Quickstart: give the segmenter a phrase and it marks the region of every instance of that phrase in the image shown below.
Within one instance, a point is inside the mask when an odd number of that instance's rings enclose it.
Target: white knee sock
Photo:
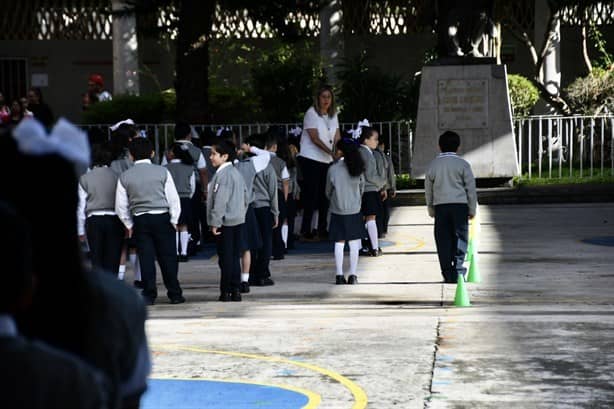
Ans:
[[[180,232],[176,232],[176,254],[180,255]]]
[[[342,243],[336,242],[334,246],[334,253],[336,269],[336,275],[343,275],[343,266],[344,248],[344,244],[346,243]]]
[[[359,239],[349,241],[349,248],[350,268],[349,275],[357,275],[356,271],[359,257],[359,249],[361,245],[361,240]]]
[[[281,228],[281,233],[282,239],[284,243],[284,246],[287,247],[288,237],[288,226],[287,224],[283,224]]]
[[[142,281],[140,266],[138,255],[134,253],[130,253],[132,254],[129,254],[129,259],[133,266],[134,274],[134,280],[138,281]]]
[[[179,232],[181,247],[181,255],[187,255],[188,244],[189,240],[190,237],[188,232],[186,231],[183,231]]]
[[[123,280],[125,275],[126,266],[124,265],[120,265],[119,268],[118,274],[118,278],[119,280]]]
[[[312,222],[311,231],[316,230],[318,229],[319,217],[319,210],[318,212],[316,208],[312,216]]]
[[[366,225],[368,233],[371,243],[373,249],[376,250],[379,248],[378,238],[377,225],[375,220],[370,220],[366,222]]]

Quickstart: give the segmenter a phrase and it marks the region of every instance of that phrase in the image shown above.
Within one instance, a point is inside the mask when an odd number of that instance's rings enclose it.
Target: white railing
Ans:
[[[582,177],[605,176],[614,176],[614,115],[603,115],[601,116],[572,116],[568,117],[554,116],[536,116],[514,119],[514,126],[518,162],[520,166],[522,176],[530,178],[561,178],[567,176]]]
[[[570,175],[578,177],[607,176],[614,176],[614,115],[602,116],[536,116],[513,119],[517,158],[523,177],[558,178]],[[384,121],[371,123],[380,133],[380,140],[386,141],[397,174],[409,173],[412,159],[414,126],[413,121]],[[287,132],[297,126],[301,127],[302,123],[253,123],[251,124],[217,124],[195,125],[195,129],[200,133],[210,132],[214,133],[221,127],[228,127],[234,131],[240,142],[252,134],[265,132],[270,126],[279,126]],[[157,153],[164,150],[174,141],[174,124],[141,124],[137,127],[145,130],[150,138],[154,141]],[[98,128],[110,137],[110,131],[107,124],[83,125],[84,128]],[[341,130],[347,130],[355,127],[356,123],[340,123]]]

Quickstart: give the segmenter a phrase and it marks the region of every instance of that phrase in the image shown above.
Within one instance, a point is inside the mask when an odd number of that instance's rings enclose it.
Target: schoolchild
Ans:
[[[396,198],[396,176],[392,157],[386,142],[382,139],[380,140],[378,150],[386,160],[384,164],[386,172],[386,183],[385,187],[387,194],[387,199],[383,203],[383,215],[382,222],[383,230],[382,232],[384,238],[387,234],[391,211],[391,199]]]
[[[125,229],[115,211],[115,191],[119,175],[109,167],[111,160],[111,153],[106,145],[92,145],[92,169],[80,177],[78,189],[79,201],[77,213],[78,232],[81,242],[87,241],[90,252],[91,261],[93,266],[111,274],[118,275],[122,250],[124,245]]]
[[[234,159],[234,166],[242,176],[246,185],[248,197],[248,205],[246,212],[244,227],[244,235],[246,239],[246,248],[242,255],[241,266],[241,293],[248,293],[250,290],[249,283],[252,260],[256,260],[258,250],[262,248],[263,242],[254,206],[255,196],[253,186],[257,174],[269,166],[270,160],[270,155],[261,155],[257,156],[251,152],[252,147],[247,143],[243,143],[237,153],[242,159]],[[256,137],[256,135],[249,135],[248,140]]]
[[[439,146],[441,153],[430,163],[425,175],[425,195],[428,212],[430,216],[435,218],[434,233],[441,272],[446,283],[457,283],[458,274],[465,276],[467,270],[463,265],[468,242],[468,219],[472,219],[476,215],[477,196],[474,176],[470,164],[456,154],[460,145],[460,136],[452,131],[447,131],[439,136]]]
[[[143,283],[143,296],[147,304],[153,305],[157,296],[155,260],[158,262],[171,304],[177,304],[185,302],[177,276],[178,270],[175,235],[181,208],[178,194],[170,172],[164,167],[152,164],[151,160],[155,153],[151,142],[145,138],[136,138],[131,141],[129,147],[134,166],[122,173],[117,183],[115,208],[118,215],[128,230],[130,236],[134,236],[141,268]]]
[[[290,175],[289,193],[287,203],[287,221],[286,227],[282,226],[282,236],[286,244],[286,247],[289,251],[295,249],[295,242],[296,237],[295,232],[296,220],[299,208],[301,192],[299,181],[300,168],[297,161],[298,150],[300,145],[297,139],[302,131],[300,127],[296,127],[289,131],[290,135],[287,141],[287,149],[278,146],[278,150],[281,156],[286,162]],[[287,157],[284,157],[284,151],[286,151]]]
[[[126,170],[133,166],[128,147],[131,141],[139,135],[135,124],[132,119],[126,119],[115,124],[110,127],[111,134],[110,145],[113,159],[109,167],[116,172],[118,176]],[[120,259],[120,263],[118,273],[118,278],[123,280],[126,272],[126,261],[128,260],[133,267],[134,283],[135,287],[142,288],[141,272],[139,260],[137,256],[134,240],[125,236]]]
[[[278,260],[284,259],[285,249],[285,242],[282,236],[282,226],[285,225],[287,235],[287,202],[289,194],[290,180],[290,175],[285,160],[281,158],[278,154],[280,143],[284,143],[281,135],[277,135],[277,131],[271,130],[265,135],[265,149],[261,150],[256,147],[252,147],[252,151],[256,151],[256,154],[269,154],[271,157],[271,164],[277,177],[277,193],[279,214],[278,218],[279,222],[272,232],[272,260]]]
[[[361,128],[359,139],[360,146],[359,151],[365,164],[365,190],[362,196],[362,204],[361,211],[365,218],[365,225],[368,235],[368,248],[364,249],[368,255],[375,256],[381,255],[381,250],[378,239],[378,231],[376,219],[377,215],[381,213],[382,203],[387,197],[387,193],[384,187],[386,183],[386,176],[383,169],[378,169],[377,162],[374,152],[378,145],[379,135],[375,129],[367,126]]]
[[[172,177],[180,199],[181,211],[177,226],[176,242],[177,252],[177,258],[179,262],[188,262],[188,250],[189,236],[188,227],[192,221],[193,211],[193,206],[192,198],[196,190],[195,174],[193,168],[193,159],[188,150],[188,147],[184,144],[174,143],[168,153],[168,162],[165,166],[169,171]]]
[[[249,280],[249,284],[255,286],[265,286],[274,285],[269,267],[272,254],[273,229],[278,225],[279,220],[278,189],[277,176],[271,162],[262,171],[257,173],[253,185],[254,198],[253,204],[259,231],[262,239],[262,245],[256,252],[256,258],[252,253],[252,259]],[[264,144],[261,137],[253,140],[253,145],[258,145],[262,149]]]
[[[357,284],[357,267],[359,255],[360,241],[365,235],[363,217],[361,213],[361,199],[365,186],[365,180],[364,173],[365,165],[359,150],[358,142],[349,138],[343,138],[336,143],[336,155],[339,159],[328,169],[325,192],[330,202],[329,238],[335,242],[334,249],[336,272],[336,284]],[[345,242],[349,247],[350,268],[347,282],[343,272],[343,263]]]
[[[230,141],[220,141],[212,147],[210,156],[211,162],[217,170],[209,185],[207,205],[207,221],[216,240],[219,267],[221,271],[219,301],[241,301],[241,270],[240,261],[242,253],[246,247],[246,242],[243,226],[248,203],[248,192],[242,176],[233,166],[233,161],[236,156],[236,148]]]
[[[187,122],[176,122],[174,131],[175,137],[175,142],[185,146],[192,157],[196,183],[196,191],[192,198],[192,208],[197,209],[201,208],[206,200],[208,180],[207,165],[201,148],[195,146],[192,140],[194,133],[193,129]],[[200,230],[200,225],[199,212],[193,212],[191,222],[188,226],[190,236],[189,247],[189,254],[194,254],[198,252],[202,244],[201,240],[202,234]],[[166,165],[165,157],[160,164]]]

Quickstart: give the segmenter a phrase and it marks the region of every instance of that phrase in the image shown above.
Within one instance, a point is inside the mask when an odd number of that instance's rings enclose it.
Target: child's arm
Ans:
[[[287,202],[289,193],[290,177],[289,171],[288,170],[286,166],[284,166],[281,172],[282,182],[282,189],[284,197],[284,202]]]
[[[274,171],[269,168],[271,171],[268,172],[268,184],[267,188],[269,193],[270,201],[270,206],[274,219],[274,229],[278,223],[279,209],[278,196],[277,181],[277,177]]]
[[[476,214],[477,200],[477,195],[475,179],[471,168],[469,164],[464,168],[463,177],[465,185],[465,190],[467,195],[468,205],[468,212],[469,218],[473,218]]]
[[[327,198],[329,201],[331,200],[334,188],[332,181],[331,168],[329,168],[327,174],[325,188],[325,194]]]
[[[226,185],[218,183],[219,179],[214,178],[211,185],[211,189],[209,198],[207,219],[208,223],[211,228],[213,233],[216,234],[216,230],[222,226],[226,208],[226,204],[230,199],[230,189]]]
[[[77,225],[79,238],[81,241],[85,241],[85,224],[86,216],[85,209],[86,205],[87,193],[79,182],[78,189],[78,194],[79,200],[77,210]]]
[[[427,208],[428,213],[430,217],[435,217],[435,212],[433,204],[434,198],[433,184],[433,180],[430,175],[428,171],[425,176],[425,197]]]
[[[131,214],[129,210],[129,201],[127,193],[120,179],[118,180],[116,188],[115,207],[115,211],[117,215],[125,226],[128,233],[128,237],[131,237],[131,230],[133,226],[133,222]]]
[[[180,201],[172,176],[167,169],[167,175],[165,185],[165,194],[169,207],[170,221],[172,225],[176,228],[179,218],[181,212],[181,208]]]

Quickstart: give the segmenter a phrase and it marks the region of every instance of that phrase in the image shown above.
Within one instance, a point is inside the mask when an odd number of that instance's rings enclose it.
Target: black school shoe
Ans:
[[[221,293],[218,299],[218,301],[225,302],[231,301],[232,294],[230,293]]]
[[[254,286],[271,286],[275,284],[273,280],[269,278],[263,278],[265,279],[260,279],[254,280],[250,279],[249,284],[249,285]]]
[[[234,302],[240,302],[242,301],[242,297],[240,292],[238,291],[234,291],[231,293],[231,297],[230,300]]]
[[[334,284],[338,285],[347,284],[345,277],[342,275],[336,275],[336,283]]]
[[[188,262],[189,260],[188,256],[186,255],[178,255],[177,260],[178,258],[178,262]]]
[[[144,289],[144,285],[143,281],[139,280],[135,280],[133,284],[135,288]]]
[[[371,250],[367,248],[361,248],[359,251],[359,256],[371,256],[372,254]]]
[[[170,299],[170,304],[181,304],[186,302],[186,299],[182,296],[178,296]]]
[[[358,283],[357,280],[357,276],[355,275],[351,275],[348,277],[348,281],[347,284],[352,285],[354,285]]]
[[[250,291],[250,286],[248,282],[241,282],[240,287],[240,292],[243,293],[249,293]]]

